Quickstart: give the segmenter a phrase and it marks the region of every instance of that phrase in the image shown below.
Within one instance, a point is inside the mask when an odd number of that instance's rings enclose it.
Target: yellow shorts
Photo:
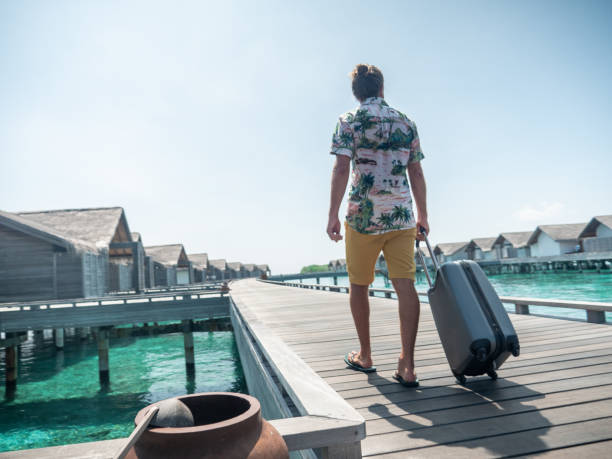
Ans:
[[[403,278],[415,279],[416,266],[414,256],[416,228],[386,232],[381,234],[363,234],[354,230],[345,221],[346,237],[345,244],[347,268],[350,283],[360,285],[370,285],[374,280],[376,263],[381,251],[383,252],[390,279]]]

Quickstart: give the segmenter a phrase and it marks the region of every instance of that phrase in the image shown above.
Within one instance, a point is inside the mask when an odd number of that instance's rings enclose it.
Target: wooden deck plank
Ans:
[[[361,443],[365,456],[397,451],[408,451],[419,448],[435,446],[450,443],[470,441],[500,435],[505,436],[510,433],[529,431],[546,428],[551,426],[581,422],[605,417],[612,413],[612,399],[601,400],[568,406],[537,410],[504,416],[498,416],[470,421],[461,421],[439,426],[431,425],[431,420],[425,415],[415,421],[398,418],[390,418],[401,431],[386,434],[370,435]],[[505,442],[501,440],[499,448],[505,448]],[[522,436],[529,436],[528,432]]]
[[[549,458],[564,459],[569,458],[574,459],[578,456],[582,458],[604,458],[610,456],[612,449],[612,440],[606,441],[605,440],[592,443],[584,444],[557,449],[552,450],[541,453],[530,454],[523,457],[528,458]]]
[[[548,381],[528,386],[520,385],[493,390],[485,394],[469,391],[457,391],[452,395],[440,397],[424,397],[420,399],[399,404],[381,405],[371,405],[358,410],[366,420],[386,417],[401,416],[407,414],[414,414],[426,411],[433,411],[459,407],[465,407],[482,404],[493,404],[516,398],[522,398],[561,392],[569,392],[584,388],[588,389],[607,386],[607,390],[612,391],[612,378],[610,374],[587,376],[577,378],[572,378],[560,381]]]
[[[390,457],[486,457],[563,451],[566,447],[578,456],[583,451],[602,451],[597,442],[612,443],[612,349],[608,346],[612,339],[612,326],[526,315],[510,315],[521,340],[521,357],[509,359],[499,372],[501,378],[494,382],[485,377],[469,378],[467,387],[459,386],[450,373],[428,305],[423,303],[415,354],[421,386],[418,390],[404,388],[391,379],[400,347],[396,300],[370,297],[373,354],[379,373],[365,374],[347,369],[342,359],[346,352],[358,346],[346,294],[280,286],[250,281],[242,281],[232,285],[233,291],[257,318],[271,330],[366,419],[368,436],[362,443],[363,456]]]
[[[431,458],[469,458],[511,456],[523,457],[533,453],[591,443],[609,439],[612,428],[612,418],[608,417],[603,419],[591,420],[562,425],[554,425],[505,435],[495,436],[451,444],[407,451],[401,451],[388,454],[374,455],[364,454],[364,457],[374,457],[382,459]],[[576,456],[581,457],[581,448],[576,448],[575,452]]]
[[[420,414],[408,414],[400,416],[386,417],[378,417],[367,422],[367,431],[370,436],[404,430],[402,425],[407,425],[411,422],[428,426],[442,425],[496,417],[502,417],[523,412],[530,412],[557,407],[568,406],[588,402],[593,402],[609,398],[610,386],[600,386],[593,388],[576,388],[570,392],[565,391],[548,394],[540,393],[493,403],[482,403],[470,406],[468,410],[464,406],[432,411]]]

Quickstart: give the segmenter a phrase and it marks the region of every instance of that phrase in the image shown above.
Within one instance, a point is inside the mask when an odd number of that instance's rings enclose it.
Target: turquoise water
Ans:
[[[123,338],[111,338],[109,355],[110,363],[110,387],[105,391],[101,390],[98,378],[97,348],[94,340],[82,341],[77,337],[66,337],[64,351],[56,351],[50,334],[44,338],[31,336],[20,348],[18,384],[15,400],[0,400],[0,451],[32,448],[126,437],[132,432],[134,415],[142,408],[155,401],[187,393],[214,391],[247,392],[233,333],[225,332],[193,332],[194,340],[196,371],[195,378],[188,380],[186,374],[182,333]],[[4,355],[1,351],[0,380],[4,384]]]
[[[607,302],[612,302],[612,273],[550,273],[540,272],[529,274],[505,274],[488,276],[492,284],[500,296],[507,296],[586,301]],[[537,306],[530,306],[530,312],[534,314],[549,315],[575,319],[586,320],[586,312],[582,310]],[[418,291],[425,291],[429,288],[423,273],[417,275],[416,286]],[[391,288],[389,284],[386,284],[383,276],[376,276],[373,286],[377,288]],[[320,278],[320,284],[333,285],[333,278]],[[348,285],[348,279],[345,275],[338,278],[338,285]],[[612,313],[606,313],[607,321],[612,323]],[[316,279],[304,279],[304,283],[316,283]],[[509,311],[514,312],[514,305],[505,305]]]

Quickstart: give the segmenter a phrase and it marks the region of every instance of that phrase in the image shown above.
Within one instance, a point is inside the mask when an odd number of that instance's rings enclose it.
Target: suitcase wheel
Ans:
[[[465,385],[467,380],[464,374],[458,374],[454,372],[453,373],[457,381],[460,385]]]
[[[497,373],[494,369],[491,369],[487,371],[487,375],[493,380],[496,380],[498,378],[498,374]]]

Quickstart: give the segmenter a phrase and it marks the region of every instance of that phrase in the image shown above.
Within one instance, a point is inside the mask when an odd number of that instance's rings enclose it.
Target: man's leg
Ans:
[[[420,313],[420,304],[413,280],[404,278],[391,279],[398,297],[401,339],[402,348],[398,364],[398,373],[405,381],[415,381],[416,375],[414,361],[414,351]]]
[[[349,354],[349,360],[369,369],[372,365],[369,326],[369,301],[368,292],[369,286],[374,280],[375,264],[382,247],[382,238],[377,235],[369,235],[358,233],[346,224],[346,257],[350,286],[350,307],[360,343],[360,351]]]
[[[360,351],[350,357],[351,360],[366,368],[372,367],[369,321],[370,310],[369,308],[368,285],[359,285],[350,283],[350,307],[360,343]]]
[[[401,342],[402,348],[398,364],[398,374],[406,381],[414,381],[416,377],[414,366],[414,351],[420,311],[420,304],[414,285],[416,267],[414,259],[414,248],[416,233],[416,228],[403,230],[388,234],[388,239],[385,243],[383,250],[387,263],[389,274],[398,297],[399,309]]]

